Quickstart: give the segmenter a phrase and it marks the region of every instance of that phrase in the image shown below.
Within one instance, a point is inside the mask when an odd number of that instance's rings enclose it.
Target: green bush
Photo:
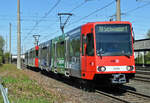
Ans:
[[[145,63],[146,64],[148,64],[149,66],[150,62],[150,52],[146,52],[145,57],[144,55]],[[135,63],[138,64],[143,64],[143,56],[141,54],[139,57],[135,58]]]
[[[10,54],[7,52],[4,54],[4,57],[5,63],[8,63],[9,61]]]
[[[0,51],[0,64],[2,64],[3,60],[3,53],[1,49]]]
[[[2,57],[2,56],[0,56],[0,64],[2,64],[2,60],[3,62]]]

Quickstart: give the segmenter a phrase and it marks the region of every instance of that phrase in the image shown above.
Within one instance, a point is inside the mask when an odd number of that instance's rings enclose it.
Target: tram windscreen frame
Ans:
[[[131,26],[128,24],[97,24],[95,27],[96,44],[96,52],[98,56],[128,56],[128,57],[132,55],[132,41],[131,30]]]

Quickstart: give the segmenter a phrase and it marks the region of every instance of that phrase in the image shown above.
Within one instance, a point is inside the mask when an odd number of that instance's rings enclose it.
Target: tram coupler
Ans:
[[[127,82],[126,79],[125,74],[112,74],[112,79],[111,79],[113,84],[122,84]]]

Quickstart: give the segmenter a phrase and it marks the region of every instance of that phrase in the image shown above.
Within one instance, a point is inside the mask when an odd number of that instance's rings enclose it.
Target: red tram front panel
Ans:
[[[124,74],[135,73],[134,50],[133,52],[133,41],[132,28],[130,23],[128,22],[124,22],[112,21],[110,22],[103,22],[89,23],[82,26],[81,31],[81,56],[81,75],[82,79],[84,79],[93,80],[95,75],[97,74],[101,75],[102,74]],[[98,45],[100,45],[100,48],[104,49],[106,51],[107,48],[107,53],[103,53],[103,51],[101,50],[98,55]],[[96,25],[101,25],[103,26],[98,28],[100,33],[99,34],[97,33],[96,35]],[[113,35],[117,37],[115,38],[119,38],[119,40],[115,40],[113,36]],[[100,43],[97,42],[100,38],[102,42]],[[115,48],[111,47],[111,45],[113,46],[117,45],[117,47]],[[111,39],[102,38],[105,37],[109,38]],[[111,51],[110,54],[108,51]],[[103,35],[105,36],[100,36]],[[129,47],[127,46],[130,45]],[[110,34],[110,38],[109,36]],[[105,45],[105,49],[104,47]]]
[[[37,67],[38,69],[39,65],[39,58],[38,58],[39,46],[35,46],[35,67]]]

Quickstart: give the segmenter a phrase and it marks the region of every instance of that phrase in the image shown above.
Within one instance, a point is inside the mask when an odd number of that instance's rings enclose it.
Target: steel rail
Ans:
[[[149,98],[150,100],[150,95],[146,95],[138,92],[136,92],[122,88],[120,88],[120,89],[130,93],[144,97]]]
[[[96,93],[101,94],[108,97],[112,98],[123,103],[130,103],[130,102],[123,99],[121,99],[117,97],[107,93],[97,90],[95,90]]]
[[[95,90],[96,93],[101,94],[103,95],[111,98],[121,102],[124,103],[131,103],[131,101],[128,101],[124,99],[122,99],[118,97],[114,96],[111,94],[103,92],[104,91]],[[138,92],[133,92],[135,91],[128,90],[124,88],[117,88],[119,89],[126,92],[126,93],[130,93],[141,97],[146,98],[150,100],[150,95],[146,95]]]
[[[139,81],[150,83],[150,81],[141,79],[139,78],[135,78],[132,80]]]
[[[145,82],[150,83],[150,78],[146,77],[136,76],[133,80]]]

